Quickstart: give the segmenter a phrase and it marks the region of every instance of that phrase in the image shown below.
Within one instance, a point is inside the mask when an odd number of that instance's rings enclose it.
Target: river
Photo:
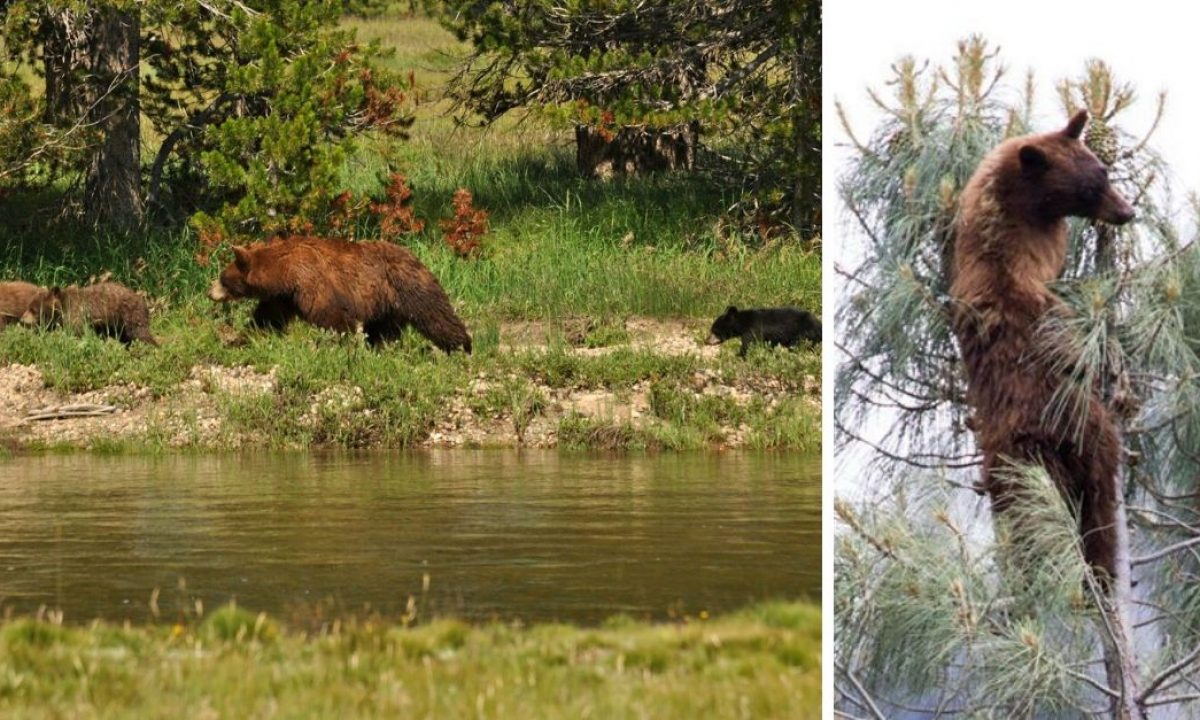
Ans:
[[[611,455],[524,450],[399,452],[110,456],[84,454],[17,456],[0,463],[0,609],[19,614],[60,609],[67,622],[171,620],[201,607],[208,609],[227,602],[292,618],[377,612],[392,618],[416,607],[421,616],[450,615],[470,620],[598,622],[617,613],[650,619],[723,612],[766,598],[820,600],[820,457],[752,452]]]

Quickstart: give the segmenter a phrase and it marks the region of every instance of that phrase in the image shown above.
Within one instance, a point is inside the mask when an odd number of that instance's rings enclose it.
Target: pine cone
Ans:
[[[1111,166],[1116,162],[1120,149],[1116,134],[1102,118],[1096,117],[1089,125],[1085,133],[1084,144],[1107,166]]]

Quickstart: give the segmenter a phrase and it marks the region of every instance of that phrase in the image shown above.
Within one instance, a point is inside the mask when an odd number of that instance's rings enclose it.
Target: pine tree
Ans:
[[[837,499],[836,589],[838,706],[852,714],[882,717],[941,712],[973,717],[1074,717],[1094,713],[1120,718],[1146,717],[1150,708],[1181,709],[1196,698],[1200,632],[1200,504],[1196,503],[1200,464],[1200,292],[1200,254],[1175,226],[1163,160],[1146,144],[1155,127],[1134,138],[1122,125],[1123,114],[1137,94],[1099,60],[1058,86],[1062,115],[1083,106],[1098,120],[1086,140],[1111,167],[1111,177],[1125,197],[1135,199],[1139,221],[1119,229],[1075,220],[1066,271],[1054,289],[1074,311],[1049,330],[1072,340],[1083,382],[1097,382],[1120,424],[1125,444],[1123,562],[1138,584],[1118,586],[1110,598],[1096,586],[1084,564],[1073,514],[1039,466],[1021,470],[1014,516],[997,525],[974,487],[979,472],[959,355],[948,325],[948,279],[958,195],[981,157],[1005,137],[1032,131],[1034,78],[1012,88],[994,50],[979,38],[970,38],[946,68],[905,58],[893,65],[893,99],[871,92],[886,119],[864,140],[850,130],[856,150],[837,190],[865,244],[854,266],[840,272],[844,293],[837,311],[841,358],[834,399],[839,453],[870,465],[873,482]],[[1079,412],[1065,401],[1055,411]]]

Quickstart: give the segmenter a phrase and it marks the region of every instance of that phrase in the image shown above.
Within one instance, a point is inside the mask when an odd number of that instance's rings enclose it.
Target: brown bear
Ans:
[[[0,282],[0,331],[9,325],[18,323],[30,307],[32,303],[46,289],[30,283],[19,281],[12,281],[8,282]]]
[[[1005,467],[1009,461],[1041,464],[1077,510],[1086,561],[1114,577],[1116,477],[1119,470],[1120,444],[1117,430],[1096,389],[1063,386],[1070,381],[1053,359],[1064,351],[1039,325],[1046,314],[1070,312],[1047,285],[1062,273],[1067,249],[1067,216],[1082,217],[1120,225],[1134,218],[1133,208],[1110,184],[1106,167],[1079,140],[1088,115],[1080,110],[1062,131],[1014,138],[1001,143],[984,158],[963,190],[959,209],[952,279],[952,324],[967,371],[968,401],[975,413],[973,426],[983,458],[983,487],[990,496],[994,512],[1001,513],[1011,506],[1013,486]],[[1083,416],[1057,420],[1048,406],[1058,391],[1082,392]]]
[[[253,297],[259,301],[253,316],[255,326],[280,330],[296,317],[323,328],[344,332],[364,331],[371,346],[397,338],[409,324],[446,353],[458,349],[471,353],[471,338],[435,276],[406,248],[387,242],[356,242],[305,236],[295,236],[233,249],[235,260],[224,269],[212,285],[207,296],[217,302]]]
[[[156,346],[158,342],[150,333],[148,304],[144,298],[122,284],[107,281],[85,286],[55,287],[42,291],[31,303],[21,321],[26,324],[47,327],[64,326],[78,333],[89,327],[100,334],[116,338],[128,346],[135,340]]]

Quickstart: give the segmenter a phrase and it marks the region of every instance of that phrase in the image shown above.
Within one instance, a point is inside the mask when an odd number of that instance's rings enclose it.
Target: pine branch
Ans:
[[[835,665],[838,672],[848,679],[858,694],[857,700],[868,709],[872,717],[876,720],[886,720],[886,716],[881,712],[871,696],[853,672],[846,667],[840,664]]]
[[[1136,566],[1147,564],[1158,560],[1174,553],[1200,544],[1200,536],[1198,536],[1161,549],[1155,552],[1146,555],[1135,557],[1130,560],[1131,565]]]
[[[924,453],[904,455],[890,451],[868,440],[839,422],[835,427],[839,432],[852,440],[863,444],[882,456],[889,460],[916,468],[941,470],[950,469],[960,469],[976,467],[981,464],[981,459],[978,455],[966,456],[950,456],[937,453]]]
[[[1200,701],[1200,693],[1190,694],[1147,699],[1144,704],[1147,707],[1156,707],[1174,704],[1191,704]]]
[[[1200,646],[1187,655],[1162,671],[1147,683],[1146,687],[1137,697],[1138,705],[1146,705],[1149,697],[1172,678],[1200,659]]]

